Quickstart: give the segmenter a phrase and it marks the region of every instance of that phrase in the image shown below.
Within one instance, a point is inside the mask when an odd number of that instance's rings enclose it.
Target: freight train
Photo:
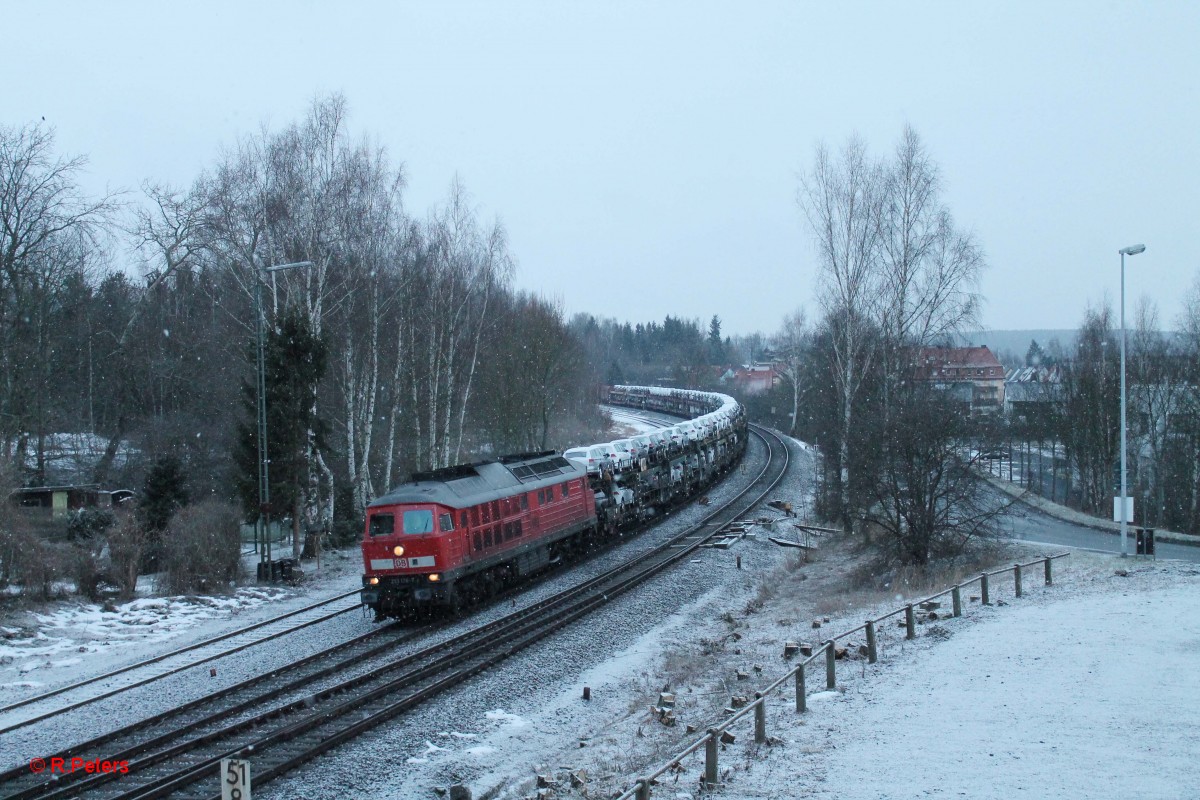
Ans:
[[[603,399],[612,404],[662,412],[693,419],[629,439],[557,452],[527,453],[416,474],[367,506],[362,551],[364,570],[361,601],[379,619],[409,617],[421,612],[444,609],[453,613],[493,597],[497,592],[555,563],[610,544],[636,522],[650,518],[693,495],[731,467],[742,454],[746,440],[745,410],[728,395],[650,387],[614,386],[603,389]]]

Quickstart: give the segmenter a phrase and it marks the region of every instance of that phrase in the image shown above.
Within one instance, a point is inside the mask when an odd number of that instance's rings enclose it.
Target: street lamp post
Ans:
[[[1120,436],[1121,490],[1118,504],[1120,520],[1121,542],[1121,557],[1128,557],[1127,537],[1128,533],[1127,495],[1126,412],[1126,341],[1125,318],[1125,257],[1140,254],[1146,249],[1144,244],[1135,244],[1120,250],[1121,260],[1120,317],[1121,330],[1120,355]]]
[[[270,510],[269,475],[269,462],[267,436],[266,378],[265,369],[265,315],[262,296],[263,282],[262,273],[271,273],[291,269],[312,267],[312,262],[302,261],[255,269],[255,294],[257,350],[257,445],[259,514],[257,524],[264,545],[260,551],[259,579],[271,580],[271,546],[269,526]]]

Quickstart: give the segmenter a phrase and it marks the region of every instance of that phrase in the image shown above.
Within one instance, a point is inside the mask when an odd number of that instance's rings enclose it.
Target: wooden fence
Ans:
[[[982,605],[991,605],[991,577],[1012,574],[1015,597],[1023,595],[1023,570],[1042,564],[1045,586],[1053,585],[1052,561],[1070,554],[1066,552],[983,573],[977,577],[925,598],[907,604],[850,630],[838,634],[824,642],[790,671],[754,695],[754,700],[716,726],[707,729],[705,734],[652,773],[637,779],[635,785],[618,796],[615,800],[650,800],[652,787],[663,774],[678,767],[684,758],[704,748],[705,754],[704,785],[711,790],[719,785],[718,760],[719,744],[732,742],[734,738],[728,731],[751,713],[754,717],[754,737],[756,743],[766,743],[766,704],[768,697],[792,680],[795,686],[795,711],[804,714],[807,710],[808,667],[814,662],[824,659],[826,691],[836,689],[836,642],[864,633],[867,661],[872,664],[878,661],[877,631],[879,624],[899,615],[904,616],[905,640],[916,638],[916,607],[937,601],[947,595],[951,597],[953,618],[962,616],[962,590],[974,584],[979,583],[979,599]]]

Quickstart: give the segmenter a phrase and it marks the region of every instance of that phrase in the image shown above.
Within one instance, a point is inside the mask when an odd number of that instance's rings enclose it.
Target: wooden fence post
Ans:
[[[832,639],[826,642],[826,669],[827,687],[830,691],[836,688],[836,672],[835,661],[836,657],[835,648],[835,643]]]
[[[636,800],[650,800],[650,780],[645,778],[639,778],[637,782]]]
[[[910,604],[906,606],[905,613],[906,639],[911,640],[915,638],[915,618],[914,607]]]
[[[1052,558],[1046,557],[1044,563],[1044,567],[1045,585],[1049,586],[1052,585]]]
[[[981,601],[982,605],[990,605],[989,590],[988,582],[989,580],[987,573],[982,573],[980,578],[981,594]]]
[[[795,675],[796,703],[796,709],[797,713],[803,713],[807,711],[806,700],[806,688],[805,663],[801,662],[798,666]]]
[[[755,742],[760,744],[765,743],[767,738],[766,731],[766,723],[765,698],[761,692],[755,692],[755,700],[757,704],[755,708]]]
[[[952,590],[953,617],[962,617],[961,594],[960,585],[955,585]]]
[[[1021,584],[1022,576],[1021,565],[1018,563],[1014,565],[1014,577],[1015,597],[1022,597],[1022,582]]]
[[[717,751],[718,741],[718,733],[716,729],[710,728],[708,731],[708,739],[706,743],[705,772],[705,782],[709,788],[715,788],[718,783],[718,755]]]
[[[873,620],[866,621],[866,633],[868,662],[872,664],[877,663],[877,647],[875,625]]]

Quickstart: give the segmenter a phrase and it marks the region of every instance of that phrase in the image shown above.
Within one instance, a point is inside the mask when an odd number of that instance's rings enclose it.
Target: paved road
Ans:
[[[1003,525],[1015,539],[1084,548],[1105,552],[1119,553],[1121,548],[1120,536],[1055,518],[1022,503],[1013,505],[1012,513]],[[1156,540],[1156,554],[1159,559],[1169,558],[1200,563],[1200,547],[1175,544]],[[1134,531],[1131,527],[1128,538],[1128,547],[1130,554],[1135,551]]]

